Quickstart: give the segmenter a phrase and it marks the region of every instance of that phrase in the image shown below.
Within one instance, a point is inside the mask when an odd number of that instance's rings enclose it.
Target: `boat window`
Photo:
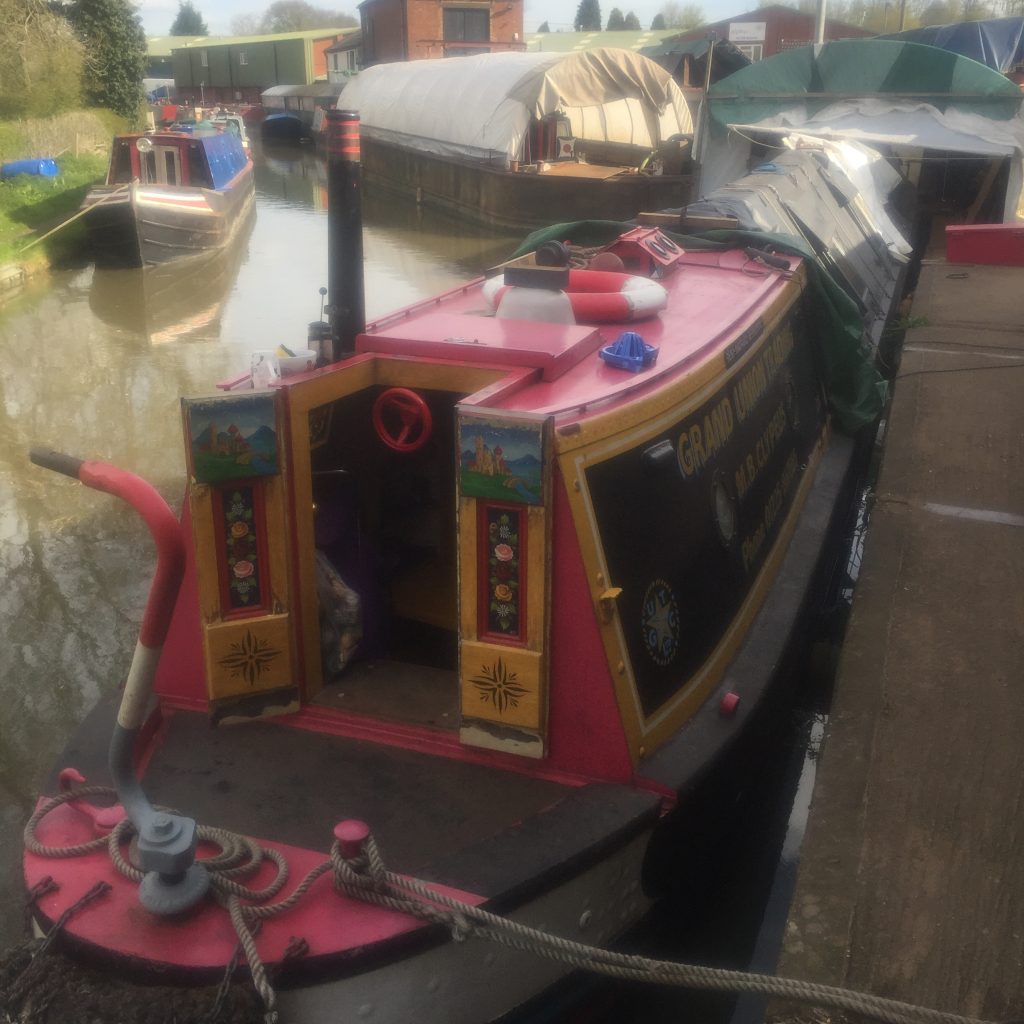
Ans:
[[[177,169],[178,163],[178,155],[176,150],[165,150],[163,154],[164,160],[164,174],[163,181],[168,184],[178,184],[178,179]]]
[[[200,187],[212,187],[212,182],[202,147],[199,143],[191,143],[188,148],[189,183],[193,186]]]
[[[433,426],[428,442],[416,452],[396,452],[385,446],[375,432],[373,406],[383,389],[373,387],[314,410],[310,415],[311,437],[315,439],[311,457],[317,578],[324,688],[315,701],[364,713],[457,727],[457,547],[454,406],[462,394],[419,390],[430,410]]]
[[[153,183],[157,181],[157,167],[156,154],[155,150],[150,150],[140,155],[140,180],[145,184]]]
[[[132,171],[131,148],[128,142],[122,142],[117,144],[114,150],[111,171],[111,184],[130,182],[133,176]]]

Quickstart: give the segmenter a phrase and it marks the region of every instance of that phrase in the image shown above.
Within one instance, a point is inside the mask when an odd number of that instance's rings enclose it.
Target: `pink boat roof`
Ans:
[[[376,321],[357,339],[356,352],[452,359],[479,364],[536,368],[539,372],[531,381],[488,402],[488,406],[548,415],[581,411],[591,404],[629,396],[692,370],[730,343],[756,322],[781,294],[789,275],[751,262],[742,249],[685,255],[678,270],[661,282],[669,292],[667,308],[655,317],[633,323],[569,326],[490,317],[480,281]],[[614,342],[625,331],[635,331],[660,351],[655,364],[637,373],[611,367],[599,357],[598,348]],[[798,268],[800,259],[790,257],[790,270]]]

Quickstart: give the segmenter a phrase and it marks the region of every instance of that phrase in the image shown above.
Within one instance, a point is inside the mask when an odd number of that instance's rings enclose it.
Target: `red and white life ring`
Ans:
[[[578,323],[607,323],[636,321],[654,316],[667,306],[667,290],[657,282],[647,278],[618,272],[581,269],[570,269],[566,292]],[[507,287],[502,274],[484,283],[483,293],[491,308],[496,310]]]

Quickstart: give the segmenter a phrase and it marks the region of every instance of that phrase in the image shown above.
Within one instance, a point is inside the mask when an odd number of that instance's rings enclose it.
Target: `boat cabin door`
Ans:
[[[139,147],[140,165],[139,177],[142,184],[178,185],[181,181],[181,160],[180,151],[177,146],[151,145],[146,148]],[[146,138],[140,141],[152,142]]]

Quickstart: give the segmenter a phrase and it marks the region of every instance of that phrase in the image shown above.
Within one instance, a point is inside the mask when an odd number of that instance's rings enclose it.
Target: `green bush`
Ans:
[[[43,0],[0,0],[0,120],[24,117],[43,117],[76,107],[80,101],[80,82],[84,60],[84,49],[65,18],[50,12]]]

